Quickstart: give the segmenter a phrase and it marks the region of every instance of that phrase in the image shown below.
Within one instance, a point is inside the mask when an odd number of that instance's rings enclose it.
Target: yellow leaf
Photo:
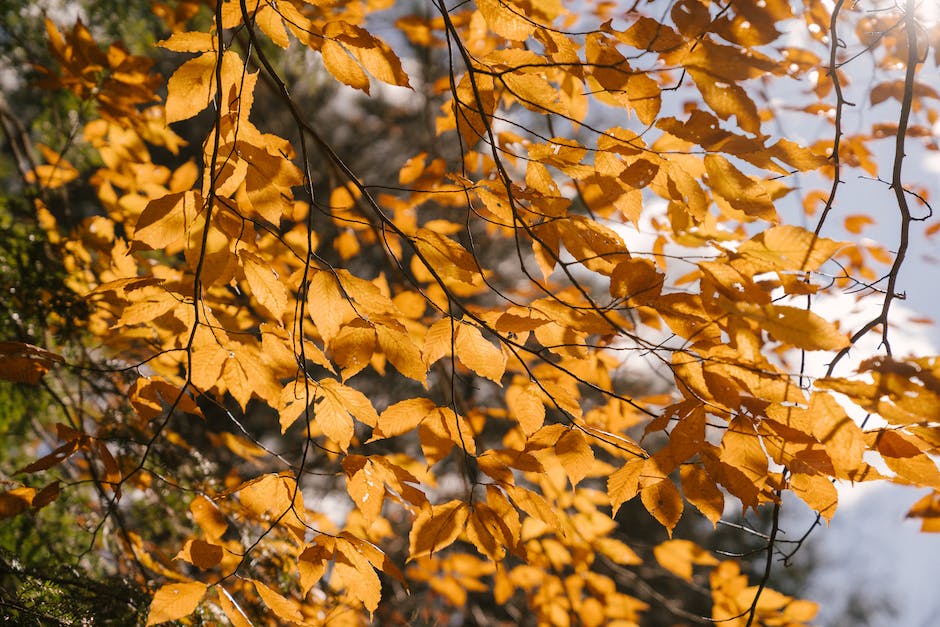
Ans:
[[[375,350],[377,338],[375,328],[366,321],[360,318],[356,318],[343,325],[331,343],[332,356],[335,362],[340,366],[342,377],[344,382],[368,366]]]
[[[134,303],[125,308],[115,327],[139,324],[151,321],[178,307],[181,303],[179,296],[165,291],[160,291],[151,298]]]
[[[197,582],[167,584],[158,589],[153,598],[150,607],[146,625],[148,626],[183,618],[194,612],[204,596],[207,589],[207,585]]]
[[[628,462],[608,478],[607,491],[610,498],[612,509],[612,517],[616,515],[622,504],[631,500],[638,492],[640,475],[646,461],[641,459]]]
[[[427,507],[420,511],[413,524],[410,534],[410,553],[408,561],[412,561],[424,556],[443,549],[452,544],[464,529],[469,513],[466,503],[457,500],[453,500],[445,504]]]
[[[838,494],[836,488],[828,477],[818,474],[811,474],[792,472],[789,481],[789,485],[792,491],[812,509],[820,514],[828,523],[835,513],[838,502]]]
[[[411,431],[421,423],[430,413],[436,409],[436,405],[431,400],[424,398],[414,398],[401,401],[390,406],[379,416],[377,424],[377,433],[384,437],[393,437]]]
[[[527,436],[534,433],[543,426],[545,415],[545,407],[538,392],[537,385],[525,381],[524,383],[515,383],[506,390],[506,401],[511,417],[518,421],[524,432]]]
[[[36,491],[34,488],[26,487],[20,487],[4,492],[0,493],[0,520],[13,517],[29,509],[32,504]]]
[[[410,88],[409,78],[402,68],[401,61],[388,45],[376,37],[372,37],[369,46],[357,46],[352,50],[356,57],[370,74],[382,82],[392,85]]]
[[[369,77],[355,59],[338,43],[329,39],[325,39],[321,48],[321,53],[325,67],[336,79],[345,84],[368,94],[370,87]]]
[[[513,547],[517,541],[507,524],[507,520],[487,504],[478,503],[475,504],[469,517],[466,529],[468,538],[481,554],[487,556],[495,562],[502,560],[506,554],[506,547]]]
[[[278,276],[271,266],[260,257],[240,249],[239,256],[243,264],[244,273],[252,295],[258,303],[270,312],[275,319],[280,320],[287,308],[288,302],[287,290],[279,280]]]
[[[865,226],[875,223],[874,219],[867,215],[861,214],[856,214],[854,215],[846,216],[844,220],[844,224],[847,231],[853,234],[860,234]]]
[[[297,489],[296,482],[289,476],[269,473],[243,483],[238,489],[240,502],[248,511],[260,518],[277,519],[289,528],[296,538],[303,539],[307,533],[306,512],[301,491]]]
[[[940,489],[940,472],[935,461],[928,456],[903,435],[892,430],[885,429],[876,434],[876,446],[878,450],[888,467],[900,477],[912,484]]]
[[[49,189],[55,189],[62,186],[75,179],[79,176],[79,171],[68,161],[57,153],[41,143],[37,143],[36,147],[40,150],[48,163],[39,165],[25,174],[26,181],[30,183],[37,183],[42,187]]]
[[[226,616],[234,627],[252,627],[252,624],[244,612],[231,595],[224,587],[219,586],[219,591],[218,598],[219,604]]]
[[[0,342],[0,379],[20,383],[27,383],[36,384],[54,363],[64,361],[62,356],[33,345],[21,342],[5,342]]]
[[[343,451],[347,450],[354,434],[353,416],[368,425],[375,426],[378,421],[378,416],[368,398],[359,391],[344,385],[333,379],[322,379],[318,383],[321,400],[315,407],[314,415],[317,422],[323,430],[324,434],[337,444]]]
[[[688,71],[700,92],[705,102],[721,119],[726,120],[732,115],[736,116],[739,128],[755,135],[760,133],[760,118],[756,105],[748,96],[746,90],[729,79],[717,76],[708,71],[690,67]],[[720,68],[720,61],[716,60],[714,67]]]
[[[758,434],[749,418],[738,414],[731,422],[722,438],[720,450],[720,460],[744,473],[754,484],[761,485],[766,479],[768,471],[768,461],[767,454],[761,445]]]
[[[598,553],[605,555],[616,563],[623,565],[637,565],[644,562],[636,553],[633,549],[623,542],[614,538],[602,536],[592,540],[592,546],[596,549]]]
[[[641,490],[640,497],[647,510],[664,526],[671,537],[674,528],[678,522],[683,512],[683,501],[676,486],[667,478]]]
[[[159,250],[184,238],[194,219],[203,211],[203,201],[201,195],[193,190],[167,195],[150,201],[138,219],[134,228],[132,250]]]
[[[281,14],[277,5],[263,5],[255,14],[255,21],[262,31],[270,37],[273,42],[282,48],[287,48],[289,44],[289,37],[284,25]]]
[[[665,276],[656,271],[654,263],[647,259],[631,259],[618,263],[611,274],[610,291],[612,297],[627,299],[630,306],[638,306],[646,304],[658,298],[662,290]]]
[[[428,229],[420,228],[416,233],[414,237],[415,246],[438,275],[455,279],[464,283],[472,284],[474,280],[479,274],[476,258],[455,241]]]
[[[189,508],[195,522],[203,531],[210,540],[219,541],[227,529],[228,525],[225,517],[219,509],[214,503],[204,496],[198,495],[192,501]]]
[[[526,12],[510,0],[477,0],[477,6],[488,26],[496,33],[501,36],[514,41],[524,41],[531,35],[536,28],[536,24],[526,17]]]
[[[463,323],[458,326],[456,342],[456,353],[458,358],[463,364],[476,373],[499,384],[505,370],[506,356],[502,351],[484,338],[479,328],[471,324]]]
[[[922,524],[921,532],[931,532],[935,533],[940,532],[940,491],[934,490],[915,503],[906,516],[906,518],[916,518],[921,519]]]
[[[353,596],[361,601],[370,614],[376,610],[381,599],[381,583],[376,572],[366,557],[350,542],[343,538],[336,538],[335,547],[336,552],[334,565],[335,573]]]
[[[718,560],[708,552],[690,540],[672,539],[657,545],[654,549],[654,555],[657,561],[666,569],[687,581],[692,582],[693,565],[718,565]]]
[[[173,74],[170,78],[167,85],[168,93],[165,103],[166,120],[168,124],[191,118],[206,108],[214,97],[216,92],[216,86],[214,78],[217,61],[217,54],[213,52],[206,52],[182,64]]]
[[[286,598],[259,581],[253,580],[252,582],[259,595],[267,607],[270,608],[277,617],[283,620],[291,622],[301,623],[305,620],[300,610],[299,604],[293,599]]]
[[[593,470],[595,460],[593,451],[582,433],[578,430],[569,430],[555,443],[554,452],[557,460],[564,468],[571,482],[572,486],[576,485]]]
[[[724,510],[724,495],[715,482],[703,468],[688,464],[680,467],[680,474],[683,492],[686,499],[694,506],[715,526],[723,514]]]
[[[753,320],[777,340],[803,350],[836,350],[849,346],[849,341],[845,334],[840,332],[833,324],[812,311],[794,307],[779,305],[759,305],[748,303],[735,303],[736,310],[748,319]]]
[[[830,239],[816,236],[811,232],[801,227],[793,225],[780,225],[772,227],[741,243],[737,250],[738,254],[757,264],[754,274],[772,270],[801,270],[816,271],[842,244]]]
[[[400,185],[408,185],[418,180],[426,168],[427,152],[422,152],[407,160],[400,170],[398,176]]]
[[[212,568],[220,563],[224,552],[222,546],[197,539],[189,539],[174,559],[181,559],[190,563],[203,570]]]
[[[424,382],[427,376],[427,371],[419,348],[404,328],[397,325],[376,322],[375,328],[379,347],[388,359],[400,373],[419,382]]]
[[[429,368],[433,364],[444,356],[451,354],[452,347],[455,341],[456,329],[457,324],[452,318],[446,317],[437,321],[429,327],[424,339],[424,343],[422,349],[422,354],[425,365]]]
[[[337,282],[333,274],[328,271],[317,271],[311,280],[307,296],[307,310],[324,342],[328,345],[336,337],[342,324],[348,321],[358,317]]]
[[[514,486],[509,486],[506,488],[510,497],[517,507],[530,516],[541,521],[556,530],[560,530],[561,528],[557,512],[542,495],[522,487]]]
[[[712,152],[704,157],[704,163],[708,178],[708,183],[712,190],[724,199],[734,208],[743,212],[748,216],[757,217],[770,221],[776,221],[777,217],[771,197],[761,183],[741,172],[725,158]]]
[[[380,516],[385,495],[384,470],[376,466],[370,459],[355,455],[350,455],[343,459],[342,464],[347,476],[346,488],[349,495],[362,513],[366,521],[370,525]]]
[[[215,37],[209,33],[205,32],[175,32],[168,39],[158,42],[154,45],[173,51],[183,53],[188,53],[207,52],[215,49]]]

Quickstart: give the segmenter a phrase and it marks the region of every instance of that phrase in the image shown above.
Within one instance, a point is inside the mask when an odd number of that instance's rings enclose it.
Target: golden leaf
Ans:
[[[376,436],[393,437],[410,431],[416,427],[432,412],[436,409],[436,405],[427,398],[413,398],[401,401],[390,406],[379,416],[377,423]]]
[[[683,512],[683,502],[678,490],[671,480],[667,478],[642,489],[640,493],[642,503],[654,518],[665,527],[670,537]]]
[[[0,492],[0,520],[13,517],[28,510],[31,506],[36,492],[35,488],[27,487],[19,487],[8,491]]]
[[[777,340],[803,350],[837,350],[850,345],[846,335],[838,330],[835,325],[813,312],[805,309],[780,305],[756,305],[748,303],[735,303],[735,310],[748,319],[757,323]]]
[[[479,328],[472,324],[462,323],[457,327],[456,353],[459,360],[466,366],[481,376],[500,384],[505,369],[506,357],[502,351],[484,338]]]
[[[54,363],[64,361],[60,355],[28,343],[2,341],[0,345],[0,379],[20,383],[36,384]]]
[[[501,36],[514,41],[525,41],[536,28],[536,24],[526,17],[526,12],[510,0],[477,0],[477,6],[487,24],[494,32]]]
[[[320,400],[315,407],[314,414],[317,422],[323,430],[324,434],[337,444],[343,451],[347,450],[354,434],[353,416],[366,424],[374,427],[378,421],[378,415],[367,397],[359,391],[343,384],[333,379],[323,379],[317,382]]]
[[[522,383],[514,382],[506,391],[506,403],[512,417],[518,421],[524,433],[528,436],[539,430],[543,425],[545,417],[545,407],[537,386],[533,383],[526,382]]]
[[[593,471],[595,459],[593,451],[583,434],[578,430],[568,430],[559,438],[554,447],[555,456],[564,469],[573,487]]]
[[[268,263],[258,256],[240,249],[239,256],[243,264],[244,273],[253,297],[279,321],[288,307],[288,297],[286,289]]]
[[[660,296],[665,278],[663,274],[656,271],[654,263],[650,260],[637,258],[622,261],[615,266],[611,275],[610,292],[613,297],[627,299],[631,306],[638,306],[647,304]]]
[[[694,506],[715,526],[720,519],[724,512],[724,495],[715,482],[704,469],[694,465],[687,464],[680,467],[680,474],[683,493],[686,499]]]
[[[419,348],[407,331],[396,324],[387,324],[377,321],[375,328],[379,348],[400,373],[419,382],[424,382],[427,376],[427,370]]]
[[[792,491],[812,509],[820,514],[828,523],[835,513],[838,502],[838,492],[830,479],[820,474],[810,474],[794,472],[790,475],[789,484]]]
[[[693,565],[718,565],[718,560],[708,552],[689,540],[674,539],[663,542],[654,548],[654,555],[659,564],[674,574],[690,582],[692,581]]]
[[[199,193],[194,191],[188,191],[167,195],[150,201],[138,219],[134,228],[132,250],[159,250],[184,238],[192,222],[203,211],[203,201]]]
[[[174,559],[181,559],[190,563],[203,570],[212,568],[220,563],[224,553],[222,546],[197,539],[189,539]]]
[[[811,232],[801,227],[793,225],[781,225],[772,227],[741,243],[736,252],[757,266],[751,270],[753,275],[770,270],[802,270],[815,271],[837,251],[841,244],[831,239],[816,236]]]
[[[608,477],[607,488],[613,511],[611,515],[615,516],[622,504],[629,501],[638,493],[640,476],[645,464],[644,460],[632,460]]]
[[[421,510],[414,522],[410,534],[410,541],[409,562],[421,557],[443,549],[452,544],[463,531],[469,514],[469,508],[464,502],[453,500],[445,504],[427,507]]]
[[[167,584],[158,589],[151,602],[146,625],[148,626],[183,618],[194,612],[205,595],[207,588],[205,584],[196,582],[189,583]]]
[[[283,596],[260,581],[252,580],[255,588],[265,605],[272,610],[275,615],[279,618],[286,621],[299,623],[303,622],[304,618],[300,610],[299,604],[294,600]]]
[[[353,88],[369,93],[370,83],[368,76],[355,59],[341,45],[330,39],[324,39],[321,49],[324,66],[337,80]]]
[[[777,215],[770,195],[761,183],[741,172],[725,158],[712,152],[704,157],[704,163],[711,189],[730,204],[734,208],[743,212],[748,216],[757,217],[773,222],[777,222]]]
[[[334,568],[337,576],[355,598],[359,599],[370,613],[376,610],[381,599],[381,583],[377,574],[368,560],[354,545],[344,538],[337,538],[335,542],[335,557]]]
[[[225,517],[219,509],[214,503],[204,496],[198,495],[192,501],[189,508],[195,522],[203,531],[210,540],[217,541],[221,539],[228,527]]]
[[[172,75],[167,84],[167,97],[164,106],[167,124],[191,118],[206,108],[216,95],[216,69],[218,62],[218,54],[211,50],[185,62]],[[237,84],[242,71],[243,65],[239,55],[232,51],[224,51],[222,61],[223,88]]]

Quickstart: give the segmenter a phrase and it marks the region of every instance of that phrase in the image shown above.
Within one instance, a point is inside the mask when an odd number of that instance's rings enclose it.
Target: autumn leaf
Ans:
[[[337,624],[463,620],[589,626],[670,623],[699,611],[670,586],[656,586],[657,571],[701,592],[714,622],[802,626],[814,620],[816,605],[774,591],[764,555],[733,546],[745,530],[723,525],[721,550],[741,557],[719,562],[711,551],[719,521],[744,509],[752,533],[772,535],[766,512],[799,500],[829,522],[838,508],[837,482],[885,481],[928,489],[909,511],[929,532],[938,530],[940,357],[902,346],[898,302],[922,233],[940,231],[929,215],[936,182],[900,166],[927,159],[940,100],[926,72],[940,61],[936,30],[899,6],[859,12],[839,3],[730,2],[612,3],[494,0],[412,8],[393,0],[302,2],[180,0],[129,4],[108,22],[108,6],[67,28],[24,12],[0,65],[34,67],[37,81],[12,81],[0,107],[10,160],[0,173],[0,280],[4,287],[0,378],[37,429],[9,429],[7,447],[18,461],[0,473],[0,518],[105,521],[83,563],[92,596],[49,621],[135,623],[127,609],[97,602],[102,573],[130,599],[144,569],[158,583],[146,623],[208,621]],[[852,322],[828,305],[848,293],[869,318]],[[688,503],[714,527],[689,524],[673,539]],[[851,118],[848,97],[875,105],[878,117]],[[41,575],[59,567],[38,556],[36,585],[55,590]],[[68,529],[42,538],[71,553]],[[864,230],[894,217],[896,232]],[[803,351],[827,351],[820,366]],[[27,523],[21,545],[37,544]],[[837,43],[837,67],[825,71]]]
[[[421,510],[413,523],[410,535],[410,559],[414,560],[441,550],[451,545],[463,531],[469,515],[469,511],[467,505],[461,501],[453,500],[441,505],[429,506]]]
[[[849,339],[831,323],[812,311],[783,305],[767,305],[759,306],[746,303],[736,303],[735,308],[741,315],[756,322],[777,340],[804,350],[837,350],[849,345]]]
[[[167,584],[158,589],[151,602],[146,625],[154,625],[188,616],[195,610],[205,595],[207,588],[205,584],[197,582],[175,584]]]
[[[298,623],[303,621],[303,616],[300,611],[299,604],[292,599],[283,596],[260,581],[256,580],[252,582],[258,594],[266,605],[279,619],[290,622]]]
[[[693,565],[701,565],[710,566],[718,564],[718,560],[709,553],[689,540],[674,539],[661,543],[654,548],[654,555],[657,561],[665,568],[674,574],[690,582],[692,581]]]

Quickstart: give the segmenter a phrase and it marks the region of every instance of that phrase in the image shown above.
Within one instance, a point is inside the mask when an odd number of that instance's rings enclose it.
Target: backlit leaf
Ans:
[[[466,504],[460,501],[453,500],[445,504],[427,507],[421,510],[413,524],[410,536],[410,560],[414,560],[441,550],[452,544],[463,531],[469,512]]]
[[[653,549],[656,560],[666,569],[687,581],[692,582],[693,565],[717,565],[718,561],[715,557],[694,543],[688,540],[672,539],[658,545]]]
[[[205,595],[207,588],[205,584],[196,582],[189,583],[167,584],[158,589],[151,602],[146,625],[155,625],[172,620],[181,619],[193,613]]]

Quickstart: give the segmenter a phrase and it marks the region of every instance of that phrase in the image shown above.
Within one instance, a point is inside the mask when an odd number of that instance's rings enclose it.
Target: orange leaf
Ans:
[[[505,369],[506,357],[502,351],[484,338],[479,328],[472,324],[464,323],[457,326],[456,353],[459,360],[466,366],[481,376],[490,379],[499,385]]]
[[[445,504],[427,507],[421,510],[414,522],[410,534],[410,553],[408,561],[414,560],[445,548],[453,543],[464,529],[469,513],[466,503],[457,500],[453,500]]]
[[[687,581],[692,582],[693,565],[718,565],[718,560],[708,552],[689,540],[674,539],[661,543],[654,548],[654,555],[657,561],[666,569]]]
[[[525,41],[535,29],[536,25],[526,17],[526,11],[509,0],[478,0],[477,5],[479,10],[490,29],[501,36],[514,41]]]
[[[321,53],[325,67],[336,79],[345,84],[368,94],[370,87],[369,77],[358,63],[341,45],[330,39],[325,39],[321,48]]]
[[[758,324],[777,340],[803,350],[837,350],[850,345],[846,335],[838,330],[835,325],[813,312],[801,308],[779,305],[759,305],[748,303],[735,303],[735,307],[739,313]]]
[[[376,610],[381,599],[381,583],[375,570],[367,558],[350,542],[343,538],[337,538],[335,542],[336,555],[334,565],[335,573],[352,595],[361,601],[370,614]]]
[[[645,460],[635,460],[629,462],[610,476],[607,483],[607,491],[610,497],[612,508],[613,508],[612,515],[615,516],[622,504],[631,500],[639,492],[639,482],[640,476],[645,464]]]
[[[182,559],[204,570],[210,569],[220,563],[224,552],[222,546],[197,539],[189,539],[174,559]]]
[[[299,604],[294,600],[283,596],[259,581],[253,580],[252,582],[259,595],[267,607],[270,608],[277,617],[286,621],[301,623],[305,620],[300,610]]]
[[[683,512],[683,504],[681,495],[675,485],[667,478],[641,490],[640,494],[642,502],[651,515],[664,526],[671,537],[674,528],[678,522]]]
[[[194,612],[205,595],[207,588],[205,584],[196,582],[189,583],[167,584],[158,589],[152,600],[146,624],[148,626],[183,618]]]
[[[11,518],[29,509],[32,504],[36,492],[34,488],[26,487],[20,487],[4,492],[0,493],[0,519]]]
[[[724,199],[734,208],[750,216],[757,217],[770,221],[776,221],[777,217],[771,197],[761,183],[741,172],[725,158],[712,152],[704,157],[704,163],[711,189]]]

